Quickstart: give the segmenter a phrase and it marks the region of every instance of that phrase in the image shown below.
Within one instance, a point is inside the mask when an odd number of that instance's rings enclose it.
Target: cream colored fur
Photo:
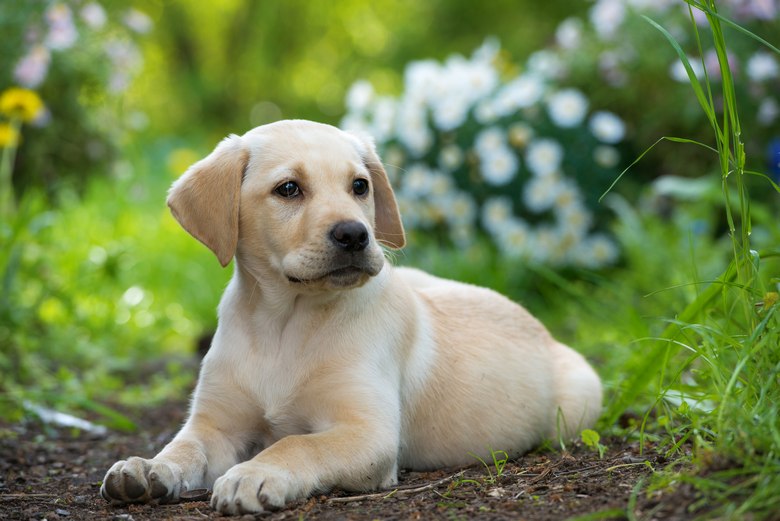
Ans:
[[[192,166],[171,188],[168,203],[182,226],[213,251],[224,266],[235,257],[234,275],[220,302],[218,331],[203,363],[187,421],[176,437],[153,459],[130,458],[116,463],[107,473],[100,493],[113,502],[173,501],[187,489],[213,487],[212,507],[228,514],[255,512],[283,506],[286,502],[335,487],[358,491],[390,487],[397,481],[397,468],[427,469],[472,463],[474,454],[488,458],[490,448],[518,455],[547,438],[569,437],[592,425],[600,413],[602,393],[598,376],[580,355],[558,342],[525,309],[490,290],[435,277],[413,269],[395,268],[386,263],[380,243],[393,249],[404,246],[404,233],[390,185],[370,142],[330,126],[304,121],[281,121],[226,139],[206,158]],[[368,245],[360,252],[340,254],[329,235],[338,222],[360,222],[368,231]],[[291,180],[301,189],[297,196],[286,198],[275,190]],[[352,186],[356,180],[368,180],[369,192],[361,196]]]

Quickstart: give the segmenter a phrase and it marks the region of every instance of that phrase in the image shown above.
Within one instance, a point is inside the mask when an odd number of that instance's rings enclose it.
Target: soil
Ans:
[[[581,445],[569,446],[567,451],[538,451],[508,462],[498,477],[493,462],[426,473],[401,471],[397,488],[376,494],[359,495],[336,491],[290,504],[283,510],[240,519],[296,520],[303,519],[351,520],[418,519],[557,520],[592,514],[592,519],[626,519],[628,510],[635,519],[690,519],[689,507],[696,499],[692,490],[682,489],[649,495],[644,490],[654,469],[662,468],[666,462],[651,448],[640,455],[637,442],[606,440],[607,449],[602,458],[595,450]],[[177,504],[112,506],[99,496],[99,486],[106,470],[113,462],[131,455],[151,457],[173,436],[185,417],[185,403],[173,403],[150,410],[130,411],[129,416],[139,423],[136,433],[110,433],[98,436],[68,429],[59,429],[31,420],[12,425],[0,423],[0,519],[41,520],[83,520],[104,519],[120,521],[213,519],[223,517],[210,509],[207,494]]]

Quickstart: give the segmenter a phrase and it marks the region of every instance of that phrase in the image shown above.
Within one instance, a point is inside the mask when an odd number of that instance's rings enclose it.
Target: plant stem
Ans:
[[[12,118],[9,124],[10,128],[11,141],[3,148],[2,159],[0,163],[0,215],[4,220],[9,219],[15,214],[15,202],[12,179],[12,176],[18,144],[18,139],[21,123],[18,118]]]

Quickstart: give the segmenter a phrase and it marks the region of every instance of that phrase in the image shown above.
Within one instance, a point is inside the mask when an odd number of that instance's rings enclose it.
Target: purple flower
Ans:
[[[31,48],[26,55],[21,58],[14,68],[14,78],[17,83],[28,88],[35,88],[41,84],[45,78],[47,74],[50,61],[50,54],[47,48],[41,45],[38,45]]]
[[[767,156],[768,168],[775,181],[780,182],[780,137],[776,137],[768,144],[767,151]]]

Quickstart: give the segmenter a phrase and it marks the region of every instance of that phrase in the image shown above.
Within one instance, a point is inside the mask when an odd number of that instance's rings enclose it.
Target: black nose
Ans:
[[[331,240],[339,247],[348,252],[363,251],[369,243],[368,231],[364,225],[355,221],[345,221],[336,224],[332,229],[330,233]]]

